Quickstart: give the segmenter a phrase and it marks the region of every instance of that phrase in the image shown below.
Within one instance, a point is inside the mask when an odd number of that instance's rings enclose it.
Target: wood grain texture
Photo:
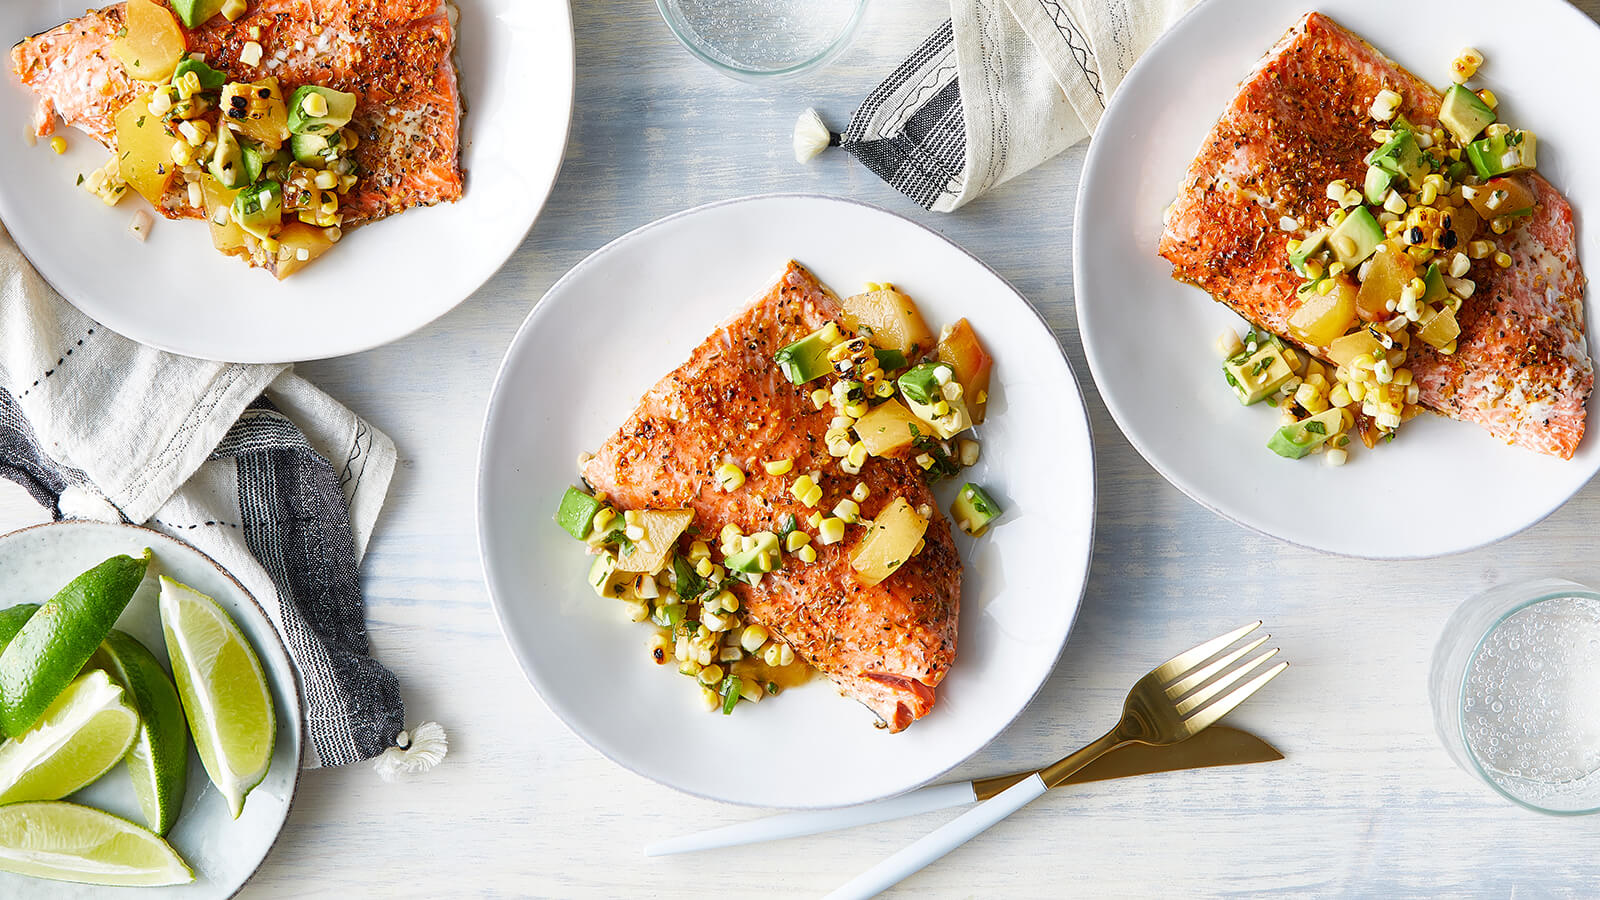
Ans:
[[[480,575],[471,506],[479,424],[499,358],[530,307],[563,272],[610,239],[661,216],[706,201],[765,191],[822,191],[879,203],[946,234],[991,264],[1043,310],[1085,387],[1098,447],[1100,506],[1094,564],[1079,623],[1054,675],[1021,721],[957,772],[967,778],[1048,762],[1107,728],[1127,687],[1150,666],[1205,635],[1264,617],[1293,668],[1231,720],[1272,740],[1288,755],[1284,762],[1093,784],[1050,795],[901,885],[893,897],[961,897],[1299,895],[1586,896],[1595,890],[1594,820],[1545,818],[1510,806],[1454,766],[1435,737],[1427,700],[1426,671],[1440,625],[1461,598],[1496,582],[1552,574],[1600,585],[1592,538],[1600,521],[1600,490],[1591,485],[1542,525],[1487,549],[1429,562],[1373,563],[1334,558],[1266,539],[1212,515],[1165,482],[1124,440],[1090,382],[1073,315],[1070,251],[1080,146],[950,216],[924,213],[837,151],[801,168],[789,154],[793,118],[810,104],[841,128],[857,101],[944,16],[941,3],[875,2],[853,46],[833,66],[795,81],[761,87],[718,78],[680,49],[648,3],[577,3],[578,99],[565,168],[545,213],[506,268],[458,309],[411,338],[358,356],[301,365],[301,372],[393,436],[403,457],[364,571],[373,651],[402,679],[410,723],[434,718],[450,729],[453,750],[444,765],[413,781],[387,786],[365,767],[308,773],[284,835],[244,897],[815,897],[955,815],[951,812],[711,856],[644,859],[644,843],[683,828],[741,822],[761,813],[678,795],[613,765],[568,731],[525,684],[496,627]],[[0,526],[13,527],[44,518],[21,491],[0,484]]]

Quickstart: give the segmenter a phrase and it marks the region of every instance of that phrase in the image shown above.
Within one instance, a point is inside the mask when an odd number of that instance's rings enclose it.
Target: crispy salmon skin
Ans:
[[[1297,307],[1296,290],[1303,280],[1290,269],[1286,244],[1298,234],[1281,229],[1280,219],[1320,223],[1338,206],[1324,191],[1334,179],[1361,186],[1374,125],[1368,114],[1374,95],[1386,87],[1404,98],[1400,112],[1416,125],[1436,126],[1441,98],[1439,92],[1321,13],[1309,13],[1290,29],[1245,78],[1230,104],[1202,144],[1167,215],[1158,252],[1173,264],[1173,277],[1200,287],[1259,327],[1289,339],[1287,320]],[[1583,300],[1585,281],[1578,259],[1572,206],[1538,174],[1526,175],[1538,201],[1531,221],[1502,235],[1481,234],[1512,258],[1512,266],[1500,269],[1489,257],[1473,261],[1468,277],[1477,288],[1461,309],[1457,353],[1446,356],[1417,340],[1407,363],[1420,387],[1420,403],[1446,416],[1478,424],[1507,443],[1569,459],[1583,437],[1593,370],[1586,344]]]
[[[936,688],[954,662],[962,568],[949,528],[917,466],[908,459],[870,459],[858,476],[844,476],[823,443],[833,411],[812,405],[807,388],[789,383],[772,362],[775,351],[844,316],[838,302],[807,269],[792,261],[776,284],[748,308],[718,328],[681,366],[652,387],[623,426],[596,453],[583,472],[590,485],[624,508],[692,508],[700,535],[717,535],[730,522],[747,534],[777,529],[788,514],[801,521],[849,496],[857,480],[866,483],[870,491],[860,514],[870,519],[899,496],[929,515],[925,548],[878,585],[862,585],[850,565],[865,529],[853,528],[838,544],[818,545],[815,563],[782,566],[753,585],[726,581],[749,616],[788,642],[799,656],[828,676],[843,693],[869,706],[891,731],[900,731],[932,709]],[[788,490],[798,476],[817,471],[824,496],[814,509],[798,502]],[[739,490],[724,493],[715,480],[714,469],[727,460],[739,465],[748,479]],[[766,475],[762,461],[793,458],[791,473]]]
[[[453,58],[454,40],[453,9],[443,0],[345,2],[341,0],[252,0],[245,15],[233,23],[218,15],[196,29],[183,29],[189,53],[202,53],[209,64],[241,82],[276,76],[288,92],[302,84],[317,84],[358,95],[352,126],[362,141],[355,149],[359,181],[343,198],[340,210],[347,228],[419,206],[460,199],[464,177],[459,163],[461,106]],[[124,5],[119,2],[17,43],[11,54],[15,76],[40,97],[35,129],[40,136],[51,134],[57,117],[115,151],[115,113],[150,90],[152,84],[131,78],[110,46],[124,20]],[[203,218],[180,182],[157,208],[169,218]],[[240,59],[247,42],[262,47],[260,63],[251,66]]]

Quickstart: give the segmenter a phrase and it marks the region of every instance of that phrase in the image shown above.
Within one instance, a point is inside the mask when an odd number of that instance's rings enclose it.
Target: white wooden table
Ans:
[[[816,896],[954,815],[942,812],[850,832],[708,855],[646,860],[641,845],[682,828],[743,821],[760,813],[683,796],[616,767],[567,730],[525,683],[493,621],[475,550],[472,497],[479,424],[499,357],[529,308],[564,271],[614,236],[683,207],[752,192],[820,190],[880,203],[946,233],[992,265],[1043,310],[1084,383],[1096,434],[1100,504],[1094,565],[1078,624],[1052,679],[1019,722],[956,773],[969,778],[1044,763],[1090,739],[1111,722],[1127,687],[1150,666],[1203,637],[1257,617],[1266,619],[1293,668],[1231,720],[1274,741],[1289,757],[1281,763],[1107,782],[1051,795],[903,884],[894,896],[1186,896],[1211,894],[1581,896],[1600,890],[1595,820],[1544,817],[1512,807],[1452,765],[1434,735],[1425,678],[1437,631],[1459,599],[1499,581],[1554,574],[1600,585],[1593,537],[1600,520],[1600,489],[1590,486],[1550,519],[1515,538],[1476,552],[1430,562],[1374,563],[1332,558],[1266,539],[1212,515],[1166,483],[1126,442],[1098,399],[1077,338],[1069,257],[1081,146],[951,216],[923,213],[840,152],[802,169],[790,156],[789,133],[796,114],[814,104],[840,129],[861,96],[943,18],[943,4],[880,0],[872,6],[853,47],[832,66],[794,82],[759,87],[721,79],[682,52],[648,3],[577,3],[578,97],[567,164],[544,215],[507,267],[462,306],[418,334],[382,350],[302,366],[302,372],[393,436],[403,458],[364,571],[372,646],[404,685],[410,723],[436,718],[452,732],[447,762],[416,780],[388,786],[366,767],[307,773],[284,835],[244,896],[409,897],[797,897]],[[45,518],[19,489],[0,481],[0,529]]]

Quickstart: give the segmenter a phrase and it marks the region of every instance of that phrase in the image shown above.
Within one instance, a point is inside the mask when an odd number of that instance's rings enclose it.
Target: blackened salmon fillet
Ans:
[[[702,534],[716,534],[730,522],[746,533],[777,531],[786,515],[802,521],[818,509],[830,509],[861,481],[871,490],[860,515],[870,519],[900,496],[929,519],[924,548],[877,585],[859,582],[850,561],[866,530],[852,527],[844,540],[830,545],[815,544],[818,555],[814,563],[781,566],[754,586],[732,580],[725,582],[751,618],[774,632],[846,694],[870,707],[891,731],[900,731],[932,709],[936,689],[955,659],[962,566],[948,526],[918,466],[909,459],[872,458],[855,477],[841,473],[824,440],[833,412],[810,403],[808,387],[789,383],[773,362],[774,352],[831,322],[845,320],[838,300],[806,269],[792,261],[776,284],[748,308],[721,326],[694,351],[688,361],[653,386],[621,429],[605,442],[583,470],[586,481],[622,508],[690,508]],[[817,473],[824,495],[813,509],[796,501],[789,489],[800,474]],[[720,490],[713,469],[730,460],[746,472],[746,484],[732,493]],[[793,471],[782,475],[766,474],[762,461],[792,457]]]
[[[1174,265],[1174,277],[1202,288],[1254,324],[1286,338],[1301,279],[1288,267],[1286,243],[1296,235],[1279,229],[1281,218],[1321,222],[1338,206],[1324,191],[1331,180],[1361,185],[1372,144],[1369,108],[1379,89],[1389,88],[1402,96],[1401,114],[1417,125],[1437,126],[1441,95],[1430,86],[1324,15],[1312,12],[1291,28],[1243,80],[1234,98],[1202,144],[1167,215],[1158,252]],[[1539,174],[1527,174],[1537,202],[1531,221],[1502,235],[1481,234],[1512,258],[1509,269],[1496,266],[1490,257],[1474,261],[1468,276],[1478,287],[1458,313],[1461,330],[1455,355],[1443,355],[1420,341],[1412,342],[1408,364],[1420,386],[1420,403],[1447,416],[1477,424],[1508,443],[1564,458],[1571,458],[1585,432],[1585,406],[1595,378],[1586,343],[1583,299],[1585,282],[1578,258],[1572,206]]]
[[[232,23],[218,14],[196,29],[183,28],[188,53],[201,53],[210,65],[240,82],[275,76],[289,93],[302,84],[316,84],[356,94],[358,101],[351,125],[361,140],[353,152],[359,167],[357,186],[343,197],[340,210],[346,228],[419,206],[460,199],[463,188],[460,149],[461,106],[453,58],[454,40],[453,8],[443,0],[252,0],[245,15]],[[17,43],[11,54],[15,76],[40,97],[35,127],[40,136],[52,134],[57,118],[88,133],[115,152],[115,114],[153,87],[130,76],[111,46],[124,21],[125,7],[119,2]],[[170,218],[202,218],[206,212],[192,204],[180,182],[156,208]],[[260,62],[252,65],[240,59],[247,43],[262,47]]]

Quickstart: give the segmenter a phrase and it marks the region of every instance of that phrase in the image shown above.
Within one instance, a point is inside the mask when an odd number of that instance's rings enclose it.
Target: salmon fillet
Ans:
[[[1302,280],[1288,265],[1287,241],[1301,235],[1279,229],[1280,218],[1320,223],[1338,206],[1324,194],[1330,180],[1362,184],[1373,125],[1368,112],[1375,93],[1386,87],[1403,96],[1402,113],[1416,125],[1436,126],[1441,96],[1427,84],[1327,17],[1313,11],[1291,28],[1244,79],[1238,92],[1201,146],[1167,215],[1158,252],[1173,264],[1175,278],[1198,286],[1257,326],[1288,339],[1287,320],[1297,307],[1296,290]],[[1537,173],[1528,173],[1538,203],[1531,220],[1505,234],[1480,233],[1514,261],[1502,270],[1490,258],[1474,261],[1468,276],[1478,287],[1459,312],[1458,352],[1450,357],[1414,340],[1407,364],[1420,387],[1420,403],[1449,417],[1477,424],[1507,443],[1570,459],[1585,431],[1585,404],[1594,382],[1584,331],[1584,279],[1578,259],[1572,208],[1563,196]]]
[[[218,15],[197,29],[184,29],[188,51],[203,53],[208,64],[241,82],[276,76],[286,93],[303,84],[319,84],[358,95],[352,126],[361,139],[355,150],[359,181],[340,203],[346,229],[421,205],[458,200],[464,185],[459,160],[460,100],[453,61],[454,33],[451,8],[442,0],[252,0],[246,15],[233,23]],[[151,84],[131,78],[110,47],[124,21],[124,4],[113,4],[21,42],[12,51],[13,70],[22,83],[40,96],[35,126],[40,137],[53,133],[57,118],[86,132],[115,153],[115,113],[150,90]],[[177,182],[158,210],[170,218],[200,218],[205,211],[190,204],[183,184]],[[246,43],[254,39],[264,50],[259,66],[245,65],[239,57]]]
[[[843,693],[869,706],[891,731],[900,731],[932,709],[935,689],[954,662],[962,568],[949,529],[918,467],[910,460],[872,458],[857,477],[843,475],[823,444],[833,411],[812,406],[808,388],[787,382],[772,361],[775,351],[844,316],[838,302],[806,269],[791,261],[779,281],[750,307],[720,327],[692,353],[689,361],[654,385],[624,425],[599,450],[583,471],[590,485],[624,508],[691,508],[701,535],[716,535],[730,522],[746,533],[775,530],[788,513],[803,521],[816,510],[796,501],[788,490],[799,475],[819,470],[824,496],[815,509],[830,509],[861,480],[871,489],[860,513],[870,519],[899,496],[929,515],[925,548],[877,586],[864,586],[849,563],[866,529],[850,528],[845,539],[832,545],[813,544],[819,554],[813,564],[790,562],[752,586],[736,581],[726,582],[750,617],[786,640],[798,655],[830,678]],[[727,460],[746,471],[746,485],[728,494],[718,487],[712,471]],[[789,457],[795,461],[791,474],[766,475],[761,462]]]

